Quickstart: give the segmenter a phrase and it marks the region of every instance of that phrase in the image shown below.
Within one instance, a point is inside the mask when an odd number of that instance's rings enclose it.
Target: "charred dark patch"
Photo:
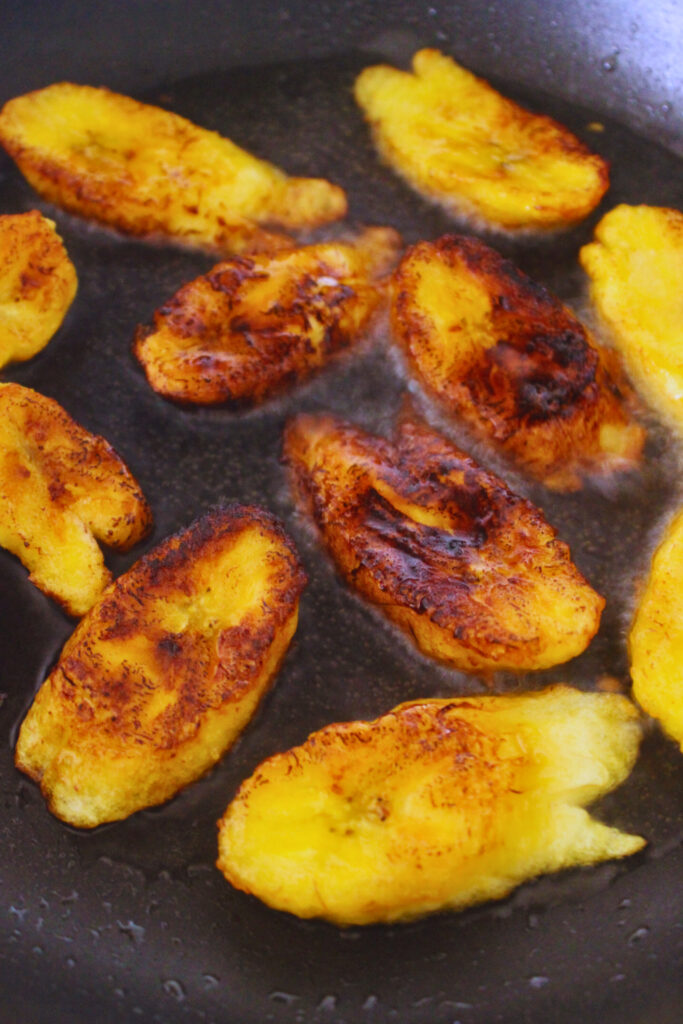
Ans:
[[[424,565],[441,563],[445,560],[451,562],[451,568],[455,570],[456,562],[466,564],[468,551],[478,549],[484,545],[487,534],[478,521],[473,521],[467,529],[447,530],[414,522],[395,508],[385,499],[372,489],[367,494],[364,501],[364,524],[373,536],[391,548],[404,563],[405,575],[418,575]]]
[[[205,276],[212,289],[232,298],[244,283],[248,281],[267,279],[268,275],[263,271],[258,271],[254,260],[248,257],[236,257],[228,262],[219,264],[209,273]]]
[[[505,419],[507,431],[511,435],[522,424],[530,425],[556,418],[568,418],[576,414],[578,405],[597,398],[597,376],[599,364],[597,353],[588,343],[583,333],[569,329],[556,333],[535,333],[528,337],[504,340],[485,350],[480,361],[473,367],[464,383],[474,403],[479,407],[493,409],[499,417]]]
[[[183,649],[180,634],[167,634],[160,639],[157,644],[157,651],[161,654],[163,658],[173,659],[182,653]]]

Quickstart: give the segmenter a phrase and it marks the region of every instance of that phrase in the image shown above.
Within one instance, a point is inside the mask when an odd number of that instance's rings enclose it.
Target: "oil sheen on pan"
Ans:
[[[2,975],[13,1021],[87,1019],[97,1005],[103,1019],[214,1020],[223,1024],[263,1024],[264,1020],[484,1022],[528,1016],[570,1024],[599,999],[605,1024],[645,1019],[674,1022],[663,1000],[675,986],[683,769],[679,750],[656,729],[648,732],[631,778],[593,811],[611,825],[648,839],[646,850],[625,861],[525,885],[507,902],[409,924],[343,932],[325,923],[295,921],[230,888],[215,870],[216,822],[244,779],[268,756],[296,746],[330,722],[377,718],[401,702],[490,692],[482,680],[430,662],[342,585],[291,501],[279,452],[284,423],[297,413],[327,410],[387,436],[409,400],[439,430],[445,423],[391,355],[382,327],[348,358],[254,410],[186,409],[153,393],[129,348],[137,324],[146,323],[169,294],[216,263],[205,254],[129,241],[73,218],[38,200],[8,159],[3,161],[0,200],[6,213],[40,207],[55,223],[79,275],[79,295],[53,339],[35,359],[5,368],[2,377],[50,395],[91,432],[106,436],[135,474],[155,515],[154,533],[132,553],[106,555],[116,577],[141,554],[218,502],[261,503],[283,522],[311,581],[301,601],[299,628],[276,684],[240,740],[214,771],[164,806],[85,834],[54,821],[37,790],[11,764],[15,729],[73,627],[73,621],[28,583],[18,560],[0,551],[0,636],[3,806]],[[438,208],[420,199],[378,159],[351,91],[357,74],[384,55],[356,54],[335,62],[309,61],[232,71],[165,84],[137,96],[218,131],[292,175],[324,177],[345,188],[352,224],[390,225],[410,244],[463,228]],[[492,461],[485,465],[538,505],[571,550],[579,570],[607,600],[599,633],[582,655],[560,668],[522,676],[523,685],[535,689],[562,682],[586,689],[627,687],[628,665],[624,639],[637,583],[645,575],[661,518],[676,505],[675,450],[670,435],[649,416],[643,470],[607,486],[553,496]],[[611,187],[596,215],[621,202],[679,206],[680,163],[670,154],[586,109],[508,89],[513,98],[556,118],[611,162]],[[484,238],[583,317],[589,309],[577,251],[592,238],[589,222],[555,238]],[[521,679],[501,672],[492,681],[498,692],[515,690]]]

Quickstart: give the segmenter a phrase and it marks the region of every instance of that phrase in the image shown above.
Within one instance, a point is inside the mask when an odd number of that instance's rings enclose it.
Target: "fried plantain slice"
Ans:
[[[315,371],[340,350],[349,347],[367,326],[386,291],[379,279],[389,272],[398,257],[399,237],[391,228],[368,228],[353,242],[334,242],[305,246],[281,253],[243,256],[218,264],[208,273],[183,286],[154,316],[154,327],[137,329],[134,350],[154,390],[171,399],[202,404],[239,400],[257,403]]]
[[[364,69],[356,81],[355,96],[373,130],[374,141],[382,158],[418,192],[443,205],[450,214],[484,220],[493,227],[509,230],[562,228],[581,220],[597,205],[608,187],[608,164],[592,152],[567,129],[549,117],[533,114],[496,92],[486,81],[477,77],[437,50],[423,49],[414,54],[411,74],[383,64]]]
[[[667,734],[679,743],[683,752],[683,510],[679,510],[669,523],[652,559],[649,574],[632,623],[628,641],[634,697],[648,714],[659,720]]]
[[[0,215],[0,368],[10,362],[27,360],[44,348],[60,326],[75,296],[77,289],[77,273],[52,222],[36,210],[24,213]]]
[[[617,355],[608,350],[598,349],[583,324],[558,300],[479,239],[449,234],[433,242],[421,242],[407,250],[394,276],[391,317],[394,336],[405,352],[410,367],[433,396],[481,438],[491,443],[523,469],[555,491],[579,490],[586,475],[603,477],[635,467],[640,459],[645,433],[632,416],[634,397],[623,376]]]
[[[74,421],[57,402],[17,383],[0,383],[0,544],[19,558],[29,571],[31,582],[61,603],[71,615],[81,616],[92,606],[111,578],[96,539],[117,550],[128,550],[148,532],[153,517],[138,484],[118,454],[103,437],[91,434]]]
[[[331,416],[299,414],[286,427],[284,450],[296,493],[312,517],[336,565],[346,580],[409,634],[423,653],[465,671],[501,669],[526,670],[550,667],[580,654],[597,631],[604,601],[587,583],[571,561],[568,547],[558,539],[540,511],[442,437],[421,424],[403,422],[394,445]]]
[[[633,854],[646,842],[594,819],[582,808],[626,779],[637,757],[640,730],[636,708],[622,695],[581,692],[560,684],[541,692],[420,701],[403,704],[374,721],[333,724],[311,735],[303,745],[269,758],[243,783],[219,824],[219,869],[235,887],[255,895],[271,906],[304,917],[324,917],[340,925],[402,921],[439,910],[454,910],[507,895],[518,884],[539,874]]]
[[[580,262],[590,279],[590,294],[601,318],[609,330],[615,346],[623,356],[626,367],[635,385],[645,398],[679,433],[683,432],[683,256],[683,212],[669,208],[621,204],[605,215],[595,228],[595,240],[580,250]]]
[[[134,236],[167,237],[190,245],[224,253],[287,246],[288,238],[261,225],[272,225],[285,231],[312,228],[345,216],[347,205],[343,189],[324,180],[290,177],[270,163],[256,158],[219,134],[199,127],[178,115],[105,89],[60,82],[9,101],[0,113],[0,141],[38,194],[65,209]]]
[[[246,725],[275,674],[296,629],[299,596],[306,580],[293,547],[276,520],[262,509],[246,506],[230,506],[210,511],[188,529],[169,538],[114,582],[68,640],[58,663],[41,688],[21,728],[16,750],[16,765],[38,782],[53,814],[84,829],[126,817],[137,810],[166,801],[216,763]]]

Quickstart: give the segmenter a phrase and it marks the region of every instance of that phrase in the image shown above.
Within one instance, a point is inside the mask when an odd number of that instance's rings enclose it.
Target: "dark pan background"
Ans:
[[[605,820],[648,836],[649,850],[631,860],[530,883],[505,902],[400,927],[339,930],[321,922],[299,922],[231,889],[215,869],[215,824],[240,782],[263,757],[298,742],[328,721],[377,715],[405,698],[483,691],[485,684],[429,664],[343,588],[291,504],[279,455],[281,427],[293,410],[331,407],[374,429],[388,431],[408,396],[426,415],[433,415],[386,349],[384,334],[304,387],[254,412],[179,409],[153,395],[129,351],[134,330],[180,283],[212,265],[205,255],[123,241],[39,203],[7,158],[0,158],[0,213],[39,207],[55,219],[79,272],[80,291],[61,331],[39,357],[2,374],[55,397],[85,426],[108,437],[137,474],[154,509],[157,525],[147,545],[108,561],[117,575],[144,550],[219,500],[261,502],[282,517],[295,539],[312,580],[303,598],[299,632],[274,689],[231,753],[211,774],[162,808],[86,834],[51,819],[36,788],[12,767],[12,747],[18,722],[74,624],[30,584],[17,560],[0,551],[0,1022],[11,1024],[143,1022],[485,1024],[496,1022],[671,1024],[680,1020],[683,919],[683,762],[676,746],[652,728],[632,779],[595,809]],[[61,79],[105,85],[157,102],[219,130],[293,173],[326,174],[349,189],[352,220],[395,224],[409,241],[440,234],[453,226],[378,164],[349,91],[356,72],[378,58],[404,63],[418,46],[438,45],[533,108],[556,115],[613,162],[612,190],[588,222],[555,240],[495,243],[577,308],[586,308],[576,254],[601,214],[619,201],[683,206],[680,154],[683,150],[682,18],[678,2],[595,2],[321,3],[29,2],[6,5],[0,37],[0,100]],[[678,454],[666,433],[654,426],[643,473],[606,490],[553,499],[507,472],[513,484],[542,504],[583,570],[608,601],[600,633],[584,656],[559,669],[520,680],[498,677],[493,684],[503,690],[564,679],[589,688],[602,673],[629,681],[624,639],[637,583],[663,521],[680,497]]]

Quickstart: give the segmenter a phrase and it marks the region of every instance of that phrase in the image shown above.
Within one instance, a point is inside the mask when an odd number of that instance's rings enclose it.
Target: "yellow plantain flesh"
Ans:
[[[219,868],[232,885],[259,898],[270,906],[303,917],[323,917],[341,926],[402,921],[437,911],[452,910],[503,897],[522,882],[545,873],[629,855],[641,849],[645,841],[592,818],[583,807],[625,780],[637,757],[640,733],[637,711],[624,696],[584,692],[560,685],[536,693],[417,701],[404,704],[374,721],[333,724],[311,735],[302,745],[268,759],[244,782],[219,823]]]

